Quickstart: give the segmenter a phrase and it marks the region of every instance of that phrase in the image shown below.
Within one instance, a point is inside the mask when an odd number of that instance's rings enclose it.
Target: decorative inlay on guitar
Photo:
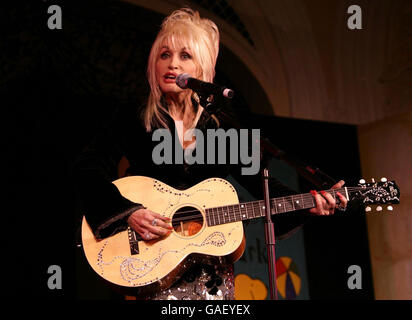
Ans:
[[[235,189],[228,181],[218,178],[207,179],[186,190],[178,190],[152,178],[140,176],[132,176],[113,181],[124,197],[134,202],[142,203],[151,210],[171,219],[174,230],[170,235],[153,241],[143,241],[135,231],[129,229],[102,240],[96,240],[84,216],[82,226],[82,241],[85,254],[90,265],[101,277],[113,284],[123,287],[138,288],[141,293],[164,289],[172,285],[177,276],[181,274],[196,260],[210,261],[214,259],[222,263],[232,263],[239,259],[244,251],[245,243],[242,220],[265,217],[265,204],[263,200],[244,203],[240,203]],[[361,180],[359,186],[328,190],[336,199],[336,192],[340,192],[350,201],[356,199],[362,200],[365,205],[376,204],[399,204],[399,189],[394,182],[383,178],[381,182],[367,183]],[[270,200],[272,214],[280,214],[315,207],[315,200],[310,193],[274,198]],[[390,205],[387,209],[392,210]]]

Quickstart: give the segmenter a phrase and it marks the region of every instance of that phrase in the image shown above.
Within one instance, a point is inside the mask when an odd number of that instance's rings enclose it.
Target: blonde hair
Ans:
[[[152,127],[168,127],[165,119],[160,110],[168,114],[168,110],[161,103],[162,93],[156,79],[155,65],[161,51],[162,46],[167,45],[176,48],[187,47],[190,51],[197,69],[198,74],[194,76],[204,81],[213,82],[215,74],[215,67],[219,49],[219,31],[215,23],[208,19],[201,18],[198,12],[188,8],[183,8],[173,12],[163,20],[160,30],[153,44],[149,55],[147,71],[148,80],[151,90],[146,107],[143,113],[143,120],[147,131],[151,131]],[[190,89],[185,99],[185,106],[190,105],[192,97],[197,97]],[[200,117],[199,111],[194,122]]]

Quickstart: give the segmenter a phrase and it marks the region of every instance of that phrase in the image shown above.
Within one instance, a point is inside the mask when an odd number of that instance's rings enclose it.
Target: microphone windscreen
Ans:
[[[186,73],[184,73],[177,76],[175,81],[178,86],[183,89],[187,89],[187,83],[189,78],[191,78],[191,75]]]

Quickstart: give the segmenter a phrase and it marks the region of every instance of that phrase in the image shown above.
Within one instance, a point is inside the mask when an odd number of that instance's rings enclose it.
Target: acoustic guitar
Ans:
[[[233,263],[242,256],[245,246],[245,241],[242,221],[266,216],[264,200],[240,203],[235,189],[226,179],[212,178],[205,180],[186,190],[177,190],[158,180],[142,176],[129,176],[113,182],[125,198],[137,203],[142,203],[151,210],[171,219],[174,230],[167,236],[151,241],[143,241],[138,233],[129,228],[103,240],[96,240],[84,216],[82,223],[82,242],[85,255],[92,269],[109,283],[122,288],[132,288],[136,294],[152,293],[170,287],[177,278],[193,263]],[[399,203],[400,192],[395,182],[383,179],[379,182],[366,183],[363,179],[358,186],[327,190],[336,199],[336,192],[340,192],[350,201],[358,199],[366,205],[366,211],[370,211],[373,204],[386,204],[388,210],[393,210],[392,204]],[[309,193],[305,193],[270,199],[272,215],[316,207],[314,197]],[[377,210],[383,210],[380,205]]]

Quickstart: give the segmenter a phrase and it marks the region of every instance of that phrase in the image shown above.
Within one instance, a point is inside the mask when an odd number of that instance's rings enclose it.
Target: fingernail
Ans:
[[[322,190],[322,191],[319,192],[323,195],[327,194],[326,193],[326,192]]]
[[[315,190],[311,190],[310,192],[313,196],[317,195],[317,192]]]

